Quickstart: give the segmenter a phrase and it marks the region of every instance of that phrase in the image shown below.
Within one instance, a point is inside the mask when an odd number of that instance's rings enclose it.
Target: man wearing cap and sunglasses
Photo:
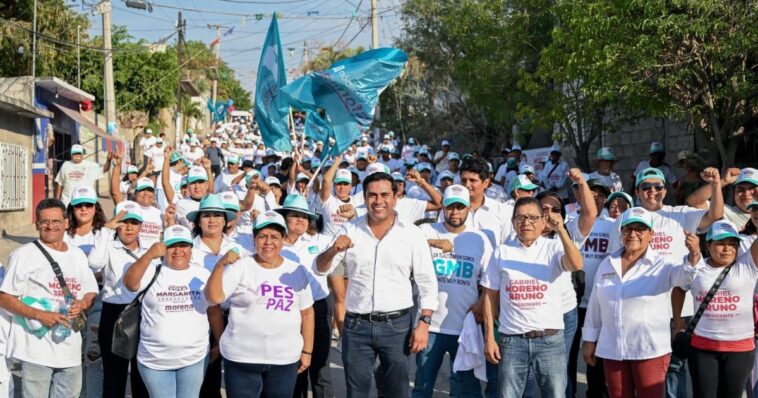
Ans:
[[[654,235],[649,242],[652,250],[664,256],[684,257],[688,252],[682,237],[686,232],[693,234],[706,229],[715,221],[722,218],[724,213],[724,205],[719,170],[713,167],[707,168],[701,173],[701,178],[710,186],[712,199],[708,211],[687,206],[670,206],[662,204],[667,192],[665,174],[658,168],[649,167],[640,171],[636,176],[635,193],[639,202],[639,206],[651,213]],[[681,397],[687,395],[687,371],[685,360],[672,355],[666,382],[667,397]],[[694,314],[692,302],[692,298],[680,289],[674,289],[672,295],[673,319],[675,330],[681,329],[688,318]],[[621,247],[620,229],[616,228],[611,233],[608,252],[612,253]],[[681,311],[683,318],[677,315]]]
[[[101,178],[109,171],[112,156],[109,152],[106,162],[101,166],[94,162],[83,159],[84,150],[81,145],[72,145],[70,152],[72,160],[63,162],[55,179],[56,184],[54,197],[64,202],[64,206],[68,204],[71,198],[71,194],[74,188],[83,185],[94,186],[95,182]]]

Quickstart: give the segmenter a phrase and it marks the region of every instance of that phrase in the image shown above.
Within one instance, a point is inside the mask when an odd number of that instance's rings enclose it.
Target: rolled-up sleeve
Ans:
[[[436,311],[438,307],[438,286],[430,249],[423,235],[420,232],[414,239],[412,259],[412,266],[414,278],[419,290],[419,307],[423,310],[429,310]]]

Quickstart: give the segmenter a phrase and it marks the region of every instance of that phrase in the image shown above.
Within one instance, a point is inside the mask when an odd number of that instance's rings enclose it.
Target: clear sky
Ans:
[[[363,46],[369,49],[371,42],[371,26],[367,26],[371,0],[155,0],[152,13],[137,9],[127,8],[123,0],[112,0],[113,9],[112,20],[113,25],[125,25],[132,36],[154,42],[174,33],[180,7],[187,24],[185,40],[199,40],[210,44],[216,36],[216,27],[211,25],[222,25],[222,33],[234,26],[233,32],[221,41],[221,57],[236,73],[243,86],[253,93],[260,52],[273,12],[279,13],[279,26],[287,70],[296,69],[301,65],[304,55],[304,42],[307,42],[309,56],[314,57],[322,47],[333,46],[338,39],[342,43],[338,48],[353,39],[351,46]],[[379,26],[379,46],[391,46],[402,26],[398,12],[403,0],[378,0]],[[102,35],[102,19],[100,15],[91,16],[90,36]],[[176,43],[176,34],[168,39],[167,44]],[[259,21],[256,14],[264,14]]]

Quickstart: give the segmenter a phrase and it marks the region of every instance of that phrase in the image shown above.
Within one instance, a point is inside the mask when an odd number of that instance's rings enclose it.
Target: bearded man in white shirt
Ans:
[[[438,308],[437,282],[428,245],[421,230],[414,225],[398,218],[395,210],[397,185],[390,174],[378,172],[367,176],[363,183],[363,192],[368,213],[352,222],[344,224],[330,248],[316,258],[317,273],[330,273],[338,264],[344,266],[349,282],[346,297],[346,315],[344,324],[342,353],[348,397],[367,397],[369,393],[375,360],[378,356],[381,362],[379,380],[384,382],[379,388],[387,397],[409,397],[408,355],[423,350],[427,345],[432,313]],[[416,328],[412,328],[413,293],[410,278],[412,274],[419,291],[420,320]]]

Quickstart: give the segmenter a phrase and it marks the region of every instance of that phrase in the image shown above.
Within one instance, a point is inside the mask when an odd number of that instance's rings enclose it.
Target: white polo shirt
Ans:
[[[685,265],[686,257],[671,256],[663,256],[652,250],[647,250],[643,257],[622,276],[621,257],[622,250],[618,250],[607,257],[599,264],[582,331],[583,341],[596,342],[596,356],[617,361],[626,360],[640,360],[658,357],[671,352],[670,310],[671,306],[670,293],[673,287],[686,285],[691,282],[695,275],[696,267]]]
[[[297,264],[302,265],[308,272],[308,278],[314,301],[322,300],[329,295],[328,279],[326,275],[317,274],[315,260],[317,256],[328,248],[332,238],[322,234],[311,235],[305,232],[291,245],[285,242],[281,251],[281,255]]]
[[[123,282],[123,277],[126,272],[136,260],[126,251],[128,250],[123,244],[119,238],[113,239],[113,235],[102,237],[98,239],[88,257],[89,265],[94,272],[101,272],[103,285],[102,294],[102,301],[113,304],[128,304],[135,298],[138,292],[132,292],[127,289]],[[139,244],[137,249],[131,252],[138,259],[146,252],[149,247]],[[142,283],[146,285],[150,280],[147,272],[142,279]]]
[[[349,281],[346,294],[346,311],[361,314],[396,311],[413,307],[413,295],[410,277],[413,276],[419,292],[419,308],[436,311],[438,307],[438,288],[430,251],[421,229],[413,224],[405,221],[396,216],[394,224],[381,240],[375,238],[368,224],[368,214],[343,225],[335,238],[341,235],[348,235],[354,246],[346,251],[338,254],[333,260],[330,268],[325,274],[331,273],[336,266],[342,263]]]
[[[439,290],[438,296],[439,306],[432,316],[432,322],[428,330],[432,332],[455,335],[460,335],[465,317],[471,306],[476,303],[479,295],[477,287],[482,274],[488,263],[493,251],[489,239],[481,232],[469,227],[460,233],[449,232],[441,222],[432,224],[422,224],[420,227],[424,234],[426,239],[444,239],[450,241],[453,246],[453,251],[449,253],[443,253],[441,249],[431,248],[433,262]]]
[[[664,256],[678,260],[689,254],[685,244],[685,231],[692,233],[697,233],[699,222],[708,211],[687,206],[671,206],[665,205],[659,210],[651,213],[655,235],[650,243],[650,248]],[[621,217],[619,217],[614,228],[611,232],[609,252],[614,252],[622,247],[621,243],[620,228]],[[682,317],[694,315],[693,309],[693,303],[691,295],[686,295],[682,313]],[[671,305],[667,305],[668,312],[671,316]]]
[[[499,291],[500,301],[499,332],[512,335],[547,329],[564,329],[563,315],[562,300],[563,288],[558,278],[566,272],[561,263],[564,252],[560,241],[541,237],[534,241],[531,246],[525,248],[517,236],[512,236],[495,250],[482,278],[481,285],[486,288]]]

